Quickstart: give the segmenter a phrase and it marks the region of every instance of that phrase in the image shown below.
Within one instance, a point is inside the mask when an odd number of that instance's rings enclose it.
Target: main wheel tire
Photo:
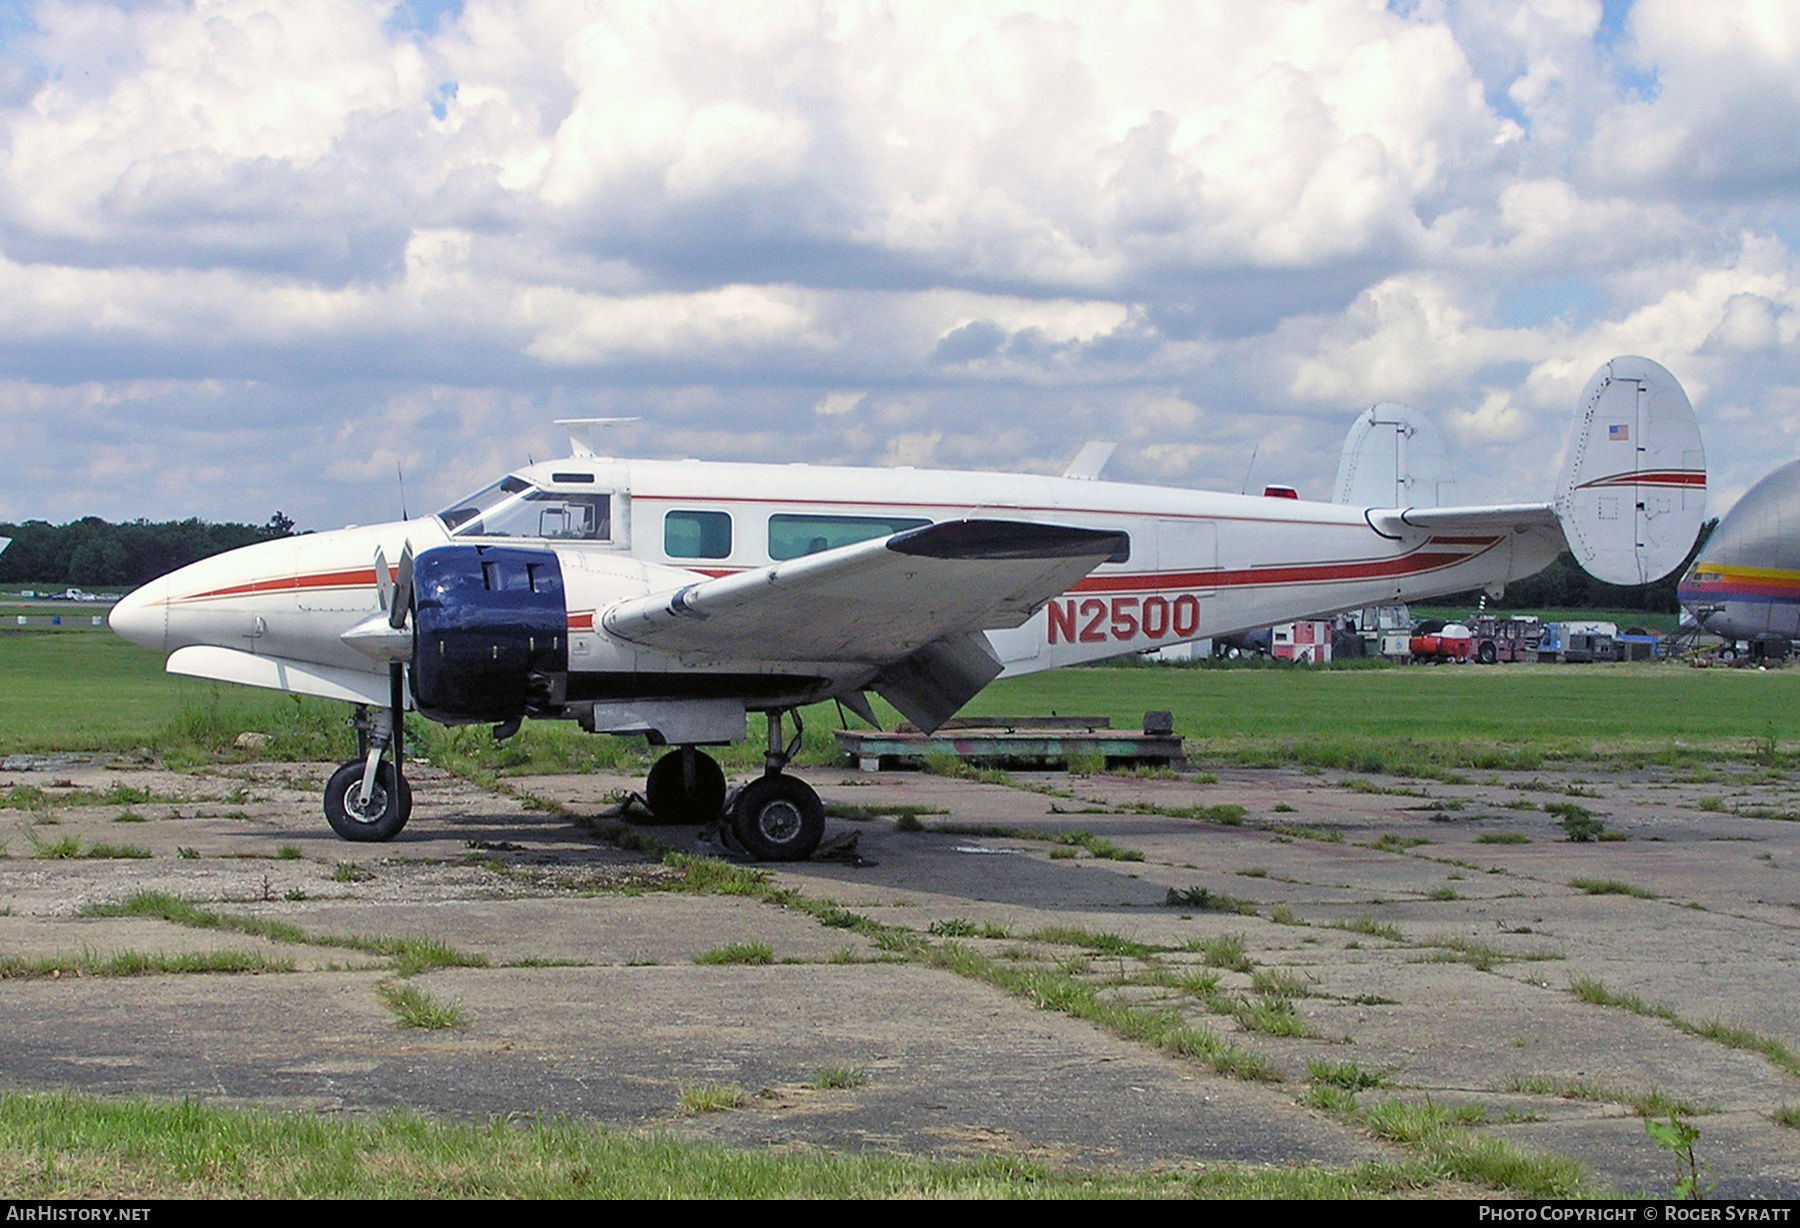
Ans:
[[[731,815],[731,828],[739,843],[755,858],[770,861],[794,861],[807,859],[820,843],[824,829],[823,805],[813,789],[798,779],[780,774],[761,777],[744,786],[737,796]]]
[[[412,806],[410,786],[389,760],[378,765],[374,786],[367,807],[359,804],[365,762],[360,760],[345,763],[332,775],[325,789],[324,810],[329,825],[343,839],[354,842],[383,842],[393,839],[407,823]]]
[[[678,750],[665,755],[654,764],[646,778],[646,800],[657,822],[676,824],[702,824],[720,818],[728,789],[722,769],[712,757],[698,751],[694,752],[695,789],[691,794],[685,787],[682,752]]]

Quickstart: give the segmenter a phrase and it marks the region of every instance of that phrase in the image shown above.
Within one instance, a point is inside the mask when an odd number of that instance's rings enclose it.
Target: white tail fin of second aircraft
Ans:
[[[1345,441],[1334,496],[1336,503],[1362,507],[1439,507],[1452,503],[1454,484],[1440,435],[1427,417],[1409,406],[1386,402],[1372,406],[1357,417]]]
[[[1554,506],[1569,546],[1585,570],[1609,584],[1636,585],[1658,580],[1681,564],[1694,541],[1704,513],[1706,497],[1704,450],[1694,412],[1678,380],[1660,364],[1640,357],[1617,357],[1600,368],[1585,387],[1572,427]]]

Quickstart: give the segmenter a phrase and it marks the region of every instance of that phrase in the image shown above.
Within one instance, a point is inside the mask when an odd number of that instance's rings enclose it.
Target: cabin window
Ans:
[[[732,527],[730,514],[714,511],[673,510],[665,516],[664,550],[667,557],[687,559],[724,559],[732,552]]]
[[[1106,562],[1110,564],[1120,564],[1128,562],[1131,556],[1131,544],[1129,535],[1121,533],[1122,545],[1107,558]]]
[[[773,560],[785,560],[834,549],[928,525],[932,522],[924,518],[778,514],[770,517],[768,528],[768,552]]]

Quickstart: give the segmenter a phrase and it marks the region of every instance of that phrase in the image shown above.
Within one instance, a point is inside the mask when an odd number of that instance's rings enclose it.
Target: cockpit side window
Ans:
[[[604,542],[611,540],[611,500],[609,494],[560,492],[541,489],[519,477],[508,477],[439,515],[453,537],[460,539],[502,537]]]

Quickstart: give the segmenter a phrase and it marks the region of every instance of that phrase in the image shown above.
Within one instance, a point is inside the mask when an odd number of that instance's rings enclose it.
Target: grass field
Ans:
[[[1308,762],[1307,746],[1331,764],[1354,750],[1404,758],[1422,756],[1465,766],[1529,766],[1532,757],[1676,761],[1715,754],[1769,757],[1800,737],[1800,671],[1700,670],[1660,663],[1585,666],[1427,666],[1359,670],[1125,668],[1068,670],[1003,681],[976,698],[968,712],[1097,714],[1134,728],[1148,709],[1173,711],[1176,727],[1201,753],[1254,763],[1271,756]],[[1503,763],[1490,752],[1508,751]]]
[[[1433,766],[1529,767],[1544,759],[1687,762],[1716,757],[1770,760],[1792,754],[1800,733],[1800,670],[1699,670],[1659,663],[1630,665],[1371,668],[1353,669],[1126,667],[1063,670],[995,683],[967,706],[968,715],[1105,715],[1122,727],[1137,727],[1145,710],[1168,709],[1197,758],[1253,764],[1287,762],[1401,771]],[[346,758],[354,748],[341,705],[167,675],[158,656],[107,634],[46,631],[0,632],[0,753],[151,748],[176,764],[230,756],[236,735],[249,729],[273,735],[265,757]],[[482,727],[443,731],[415,719],[416,735],[428,752],[487,771],[635,768],[648,752],[639,741],[588,737],[566,722],[529,723],[525,734],[496,749]],[[808,711],[807,758],[829,758],[836,709],[822,704]],[[745,744],[728,759],[752,763],[761,752]]]

